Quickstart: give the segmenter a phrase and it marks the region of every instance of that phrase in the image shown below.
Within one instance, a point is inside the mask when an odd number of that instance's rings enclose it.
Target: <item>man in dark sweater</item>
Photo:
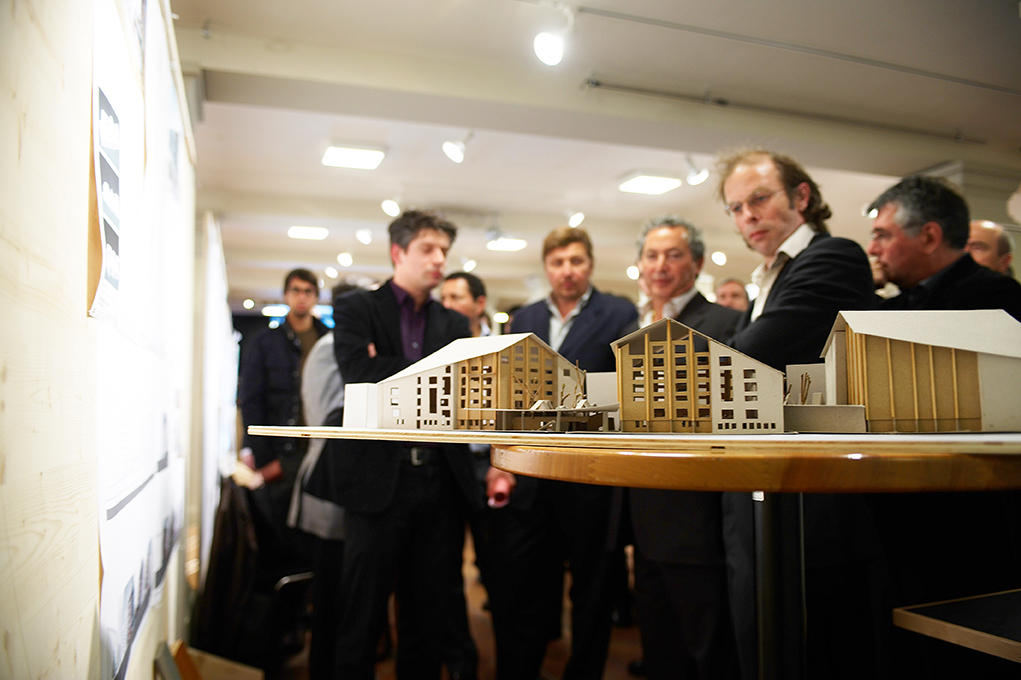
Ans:
[[[886,494],[873,498],[889,567],[890,607],[909,605],[993,592],[1021,586],[1021,516],[1017,492],[976,492],[966,493]],[[943,180],[917,176],[906,178],[880,195],[868,209],[877,210],[868,251],[878,262],[886,278],[901,287],[900,295],[877,302],[881,310],[1002,309],[1021,321],[1021,285],[1014,279],[977,264],[965,250],[969,235],[969,209],[964,199]],[[890,627],[886,632],[890,639],[889,677],[951,678],[960,677],[1016,677],[1016,666],[990,656]]]

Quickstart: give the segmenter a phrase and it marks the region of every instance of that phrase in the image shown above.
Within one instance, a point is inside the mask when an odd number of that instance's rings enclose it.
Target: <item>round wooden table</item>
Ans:
[[[786,435],[742,437],[699,436],[645,437],[630,441],[628,435],[586,436],[584,446],[542,444],[492,445],[492,464],[510,472],[553,479],[607,485],[692,490],[790,492],[901,492],[1014,489],[1021,488],[1021,434],[1002,434],[862,435]]]

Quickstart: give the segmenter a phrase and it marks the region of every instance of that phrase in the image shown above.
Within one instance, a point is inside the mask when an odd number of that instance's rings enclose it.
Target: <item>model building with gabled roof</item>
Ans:
[[[823,351],[826,367],[826,402],[832,404],[863,404],[869,432],[1021,431],[1021,324],[1002,310],[943,310],[937,311],[840,311]]]
[[[663,319],[615,341],[612,346],[616,355],[618,396],[622,431],[750,434],[783,433],[783,373],[672,319]]]
[[[505,335],[458,339],[383,381],[375,384],[348,385],[345,402],[345,426],[407,429],[472,430],[506,429],[509,420],[500,414],[510,410],[524,411],[542,400],[556,407],[573,406],[584,396],[584,371],[573,365],[531,332]]]

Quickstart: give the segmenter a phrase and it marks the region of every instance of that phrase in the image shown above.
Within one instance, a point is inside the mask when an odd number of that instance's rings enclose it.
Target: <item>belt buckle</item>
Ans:
[[[425,454],[429,452],[422,447],[411,447],[409,454],[410,462],[412,466],[422,466],[425,462]]]

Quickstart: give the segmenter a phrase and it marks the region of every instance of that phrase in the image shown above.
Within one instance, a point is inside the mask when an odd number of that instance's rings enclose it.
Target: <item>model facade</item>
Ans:
[[[826,404],[862,404],[869,432],[1016,431],[1021,429],[1021,324],[1001,310],[972,310],[964,311],[844,311],[839,314],[824,349],[826,372]]]
[[[783,377],[782,373],[672,319],[663,319],[615,341],[612,345],[616,356],[621,429],[626,432],[747,433],[775,433],[784,431],[783,410]]]
[[[546,429],[548,418],[538,415],[565,406],[573,408],[584,395],[584,372],[566,360],[534,334],[522,333],[457,340],[377,384],[348,385],[346,389],[345,426],[408,429],[461,430]],[[530,415],[522,414],[538,402],[547,407]]]

